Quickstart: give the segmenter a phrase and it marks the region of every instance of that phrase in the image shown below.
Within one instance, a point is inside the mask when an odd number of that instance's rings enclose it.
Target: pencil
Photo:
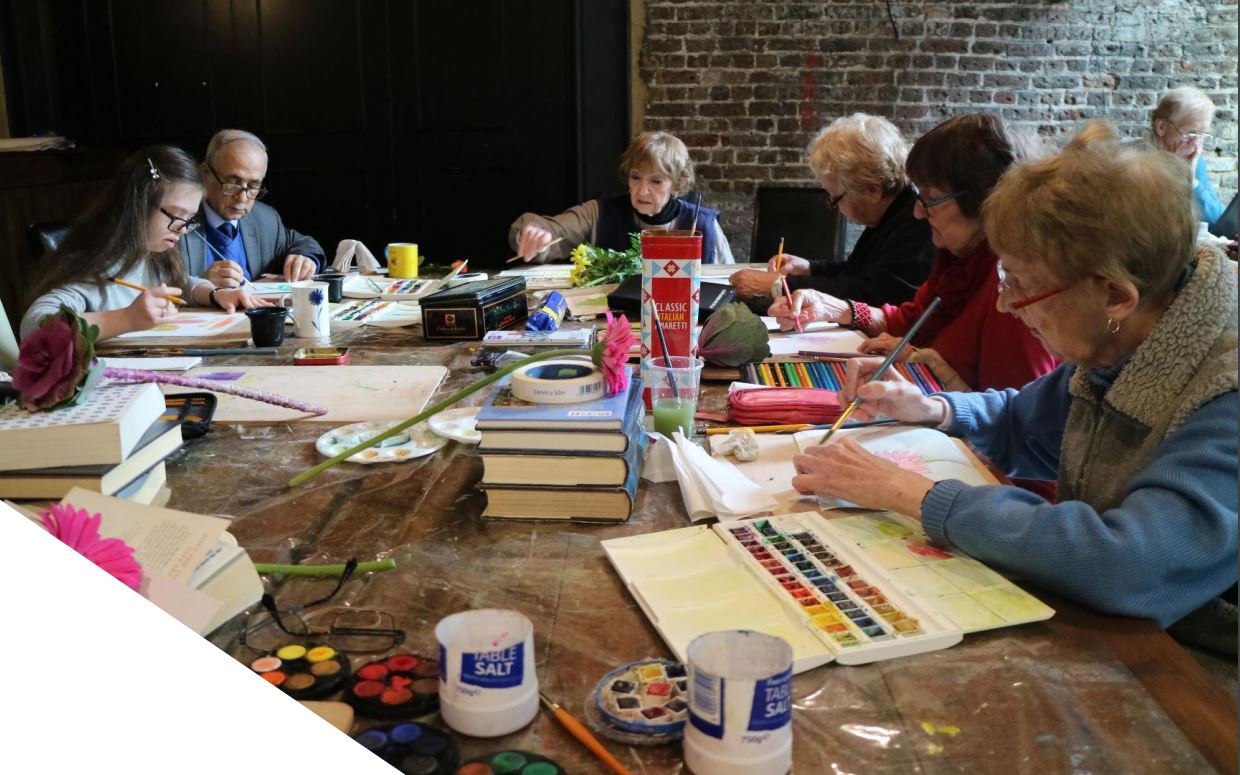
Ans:
[[[812,429],[814,425],[802,423],[802,424],[769,425],[761,426],[729,426],[709,428],[705,431],[706,435],[717,435],[729,433],[731,431],[747,427],[756,433],[773,433],[785,431],[796,431]]]
[[[920,328],[940,303],[940,297],[935,297],[927,306],[921,315],[891,352],[887,356],[867,382],[873,382],[882,378],[895,362],[901,352],[909,343]],[[848,405],[828,431],[820,443],[825,444],[862,402],[858,395]]]
[[[112,281],[116,284],[143,292],[150,290],[140,285],[118,278],[112,278]],[[171,295],[166,297],[170,301],[178,305],[184,306],[187,304],[183,297]]]
[[[553,240],[546,245],[543,249],[544,250],[560,242],[565,238],[560,237]],[[506,263],[511,263],[518,260],[523,257],[519,254],[507,259]]]
[[[776,273],[781,273],[784,248],[784,239],[781,235],[777,253],[776,262]]]
[[[827,352],[807,350],[799,350],[797,355],[803,357],[810,357],[818,359],[827,360],[849,359],[859,357],[871,357],[869,353],[853,352]]]
[[[786,276],[781,273],[780,276],[780,280],[784,294],[788,301],[790,309],[792,304],[792,295],[787,282]],[[803,328],[799,318],[799,313],[794,316],[794,323],[798,333],[803,333]]]
[[[609,752],[586,728],[564,709],[552,701],[543,693],[539,691],[539,697],[541,701],[559,723],[576,739],[596,756],[614,775],[631,775],[630,771]]]

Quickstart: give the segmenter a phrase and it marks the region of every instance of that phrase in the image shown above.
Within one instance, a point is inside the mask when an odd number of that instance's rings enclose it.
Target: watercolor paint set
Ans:
[[[369,299],[379,299],[387,301],[416,300],[437,290],[442,286],[442,281],[435,279],[402,279],[361,276],[349,277],[343,288],[343,295],[350,298]]]
[[[721,629],[750,629],[784,638],[793,648],[795,673],[833,661],[853,665],[932,651],[954,645],[968,632],[1043,620],[1055,612],[983,564],[960,553],[931,546],[915,522],[894,514],[878,512],[828,519],[813,512],[742,521],[725,521],[710,527],[692,527],[602,542],[614,568],[679,659],[695,636]]]
[[[371,728],[354,735],[353,739],[406,775],[450,775],[455,772],[459,761],[459,754],[455,743],[446,732],[428,725],[411,722],[403,722],[390,725]]]
[[[345,698],[360,715],[372,718],[415,718],[435,711],[438,707],[438,661],[409,653],[393,655],[365,664],[355,671]]]
[[[596,685],[593,695],[598,714],[609,726],[630,734],[673,735],[682,732],[687,717],[688,681],[686,668],[681,663],[658,659],[649,659],[623,665],[607,673]]]
[[[514,750],[505,750],[472,759],[464,763],[456,771],[456,775],[567,775],[567,771],[549,758],[526,751]]]
[[[846,379],[846,362],[815,360],[810,361],[786,361],[749,363],[741,365],[741,376],[743,381],[765,386],[780,387],[802,387],[840,391]],[[942,385],[928,366],[918,363],[896,362],[892,368],[908,381],[916,385],[926,394],[943,391]]]
[[[304,644],[293,643],[284,646],[251,662],[249,667],[262,678],[298,700],[323,698],[339,690],[350,675],[349,662],[347,656],[328,645]]]

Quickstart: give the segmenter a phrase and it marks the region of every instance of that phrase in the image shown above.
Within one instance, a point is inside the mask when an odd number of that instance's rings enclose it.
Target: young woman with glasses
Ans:
[[[204,279],[187,276],[177,246],[181,236],[198,228],[197,214],[203,190],[197,163],[183,150],[170,146],[147,146],[125,159],[105,191],[72,225],[55,252],[42,262],[43,272],[35,280],[21,327],[22,336],[37,328],[41,319],[66,305],[100,328],[100,339],[153,327],[177,317],[177,299],[194,306],[216,306],[230,312],[240,307],[268,306],[267,302],[239,289],[219,289]],[[114,283],[115,278],[146,288],[140,291]]]

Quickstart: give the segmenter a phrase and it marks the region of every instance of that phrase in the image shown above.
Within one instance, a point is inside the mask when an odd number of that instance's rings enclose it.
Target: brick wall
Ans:
[[[645,102],[635,106],[642,127],[676,132],[690,146],[706,201],[724,210],[724,225],[739,261],[749,255],[753,192],[761,183],[815,183],[804,162],[805,147],[819,129],[837,117],[858,111],[888,116],[912,139],[950,115],[971,110],[995,110],[1017,123],[1051,138],[1068,134],[1085,119],[1104,117],[1133,137],[1147,130],[1149,114],[1161,93],[1174,85],[1193,84],[1208,92],[1218,107],[1212,128],[1216,138],[1207,151],[1212,178],[1226,202],[1237,186],[1237,4],[1180,0],[1045,0],[958,2],[911,2],[907,0],[750,1],[636,0],[633,11],[645,18],[634,90]]]

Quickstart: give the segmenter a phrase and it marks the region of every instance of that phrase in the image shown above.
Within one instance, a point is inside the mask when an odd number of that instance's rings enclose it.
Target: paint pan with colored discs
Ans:
[[[456,771],[456,775],[567,775],[566,771],[551,759],[527,751],[505,750],[485,756],[472,759],[465,763]]]
[[[372,718],[415,718],[435,711],[438,707],[438,661],[409,653],[391,655],[381,660],[371,662],[357,669],[346,695],[346,699],[360,715]]]
[[[411,722],[402,723],[372,728],[354,735],[353,739],[406,775],[451,775],[456,769],[460,756],[453,740],[443,731],[428,725]]]
[[[338,691],[350,674],[348,657],[329,645],[316,645],[288,644],[267,655],[258,658],[250,663],[250,668],[262,678],[296,699],[320,699]]]
[[[685,668],[681,663],[658,659],[649,659],[627,664],[610,671],[598,682],[593,693],[597,720],[601,720],[607,727],[631,734],[659,736],[679,735],[683,730],[687,712],[688,679]]]

